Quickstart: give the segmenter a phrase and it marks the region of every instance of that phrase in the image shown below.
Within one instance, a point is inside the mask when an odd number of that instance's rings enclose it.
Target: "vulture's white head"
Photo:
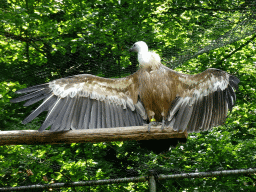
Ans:
[[[143,41],[139,41],[135,43],[134,43],[132,47],[131,47],[129,51],[141,53],[142,52],[148,52],[148,48],[147,44]]]
[[[132,47],[128,50],[134,52],[138,52],[138,60],[141,67],[149,67],[153,68],[153,69],[158,67],[159,65],[160,67],[161,61],[159,55],[153,52],[148,51],[148,47],[146,43],[142,41],[137,41],[139,42],[134,43]]]

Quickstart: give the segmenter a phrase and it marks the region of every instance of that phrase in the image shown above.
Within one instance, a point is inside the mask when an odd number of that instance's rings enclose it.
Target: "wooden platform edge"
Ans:
[[[94,129],[78,130],[74,130],[59,132],[53,132],[47,131],[39,132],[36,130],[28,130],[6,131],[0,131],[0,145],[16,145],[23,144],[34,145],[53,144],[74,143],[97,142],[123,141],[132,140],[145,140],[156,139],[179,138],[187,138],[187,133],[185,132],[181,133],[174,131],[170,128],[166,128],[162,131],[160,126],[152,126],[151,130],[152,131],[148,132],[148,126],[136,126],[132,127],[128,127],[108,128]]]

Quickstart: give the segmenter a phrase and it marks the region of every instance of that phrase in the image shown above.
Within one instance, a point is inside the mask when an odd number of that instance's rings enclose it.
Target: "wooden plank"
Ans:
[[[146,125],[144,126],[125,127],[113,128],[92,129],[80,130],[74,130],[59,132],[51,132],[49,131],[39,132],[36,130],[30,130],[8,131],[0,131],[0,145],[9,145],[28,144],[33,145],[50,144],[73,143],[97,142],[116,141],[139,140],[161,139],[174,138],[186,138],[188,133],[181,133],[174,131],[170,128],[166,128],[162,131],[160,126],[152,126],[149,134],[148,130],[148,126]]]

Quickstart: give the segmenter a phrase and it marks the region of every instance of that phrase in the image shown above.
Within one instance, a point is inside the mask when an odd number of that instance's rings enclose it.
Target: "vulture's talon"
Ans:
[[[149,123],[148,126],[148,133],[150,133],[151,127],[151,123]]]
[[[164,129],[165,123],[164,117],[161,124],[161,131],[165,130]]]
[[[161,127],[161,131],[165,130],[164,129],[164,124],[162,122],[161,125],[162,123]]]

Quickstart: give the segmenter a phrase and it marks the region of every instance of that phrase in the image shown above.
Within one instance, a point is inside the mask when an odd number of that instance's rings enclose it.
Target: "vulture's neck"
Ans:
[[[141,68],[152,68],[150,69],[155,70],[159,68],[161,64],[161,61],[159,55],[153,52],[145,51],[140,51],[138,54],[138,60]]]

